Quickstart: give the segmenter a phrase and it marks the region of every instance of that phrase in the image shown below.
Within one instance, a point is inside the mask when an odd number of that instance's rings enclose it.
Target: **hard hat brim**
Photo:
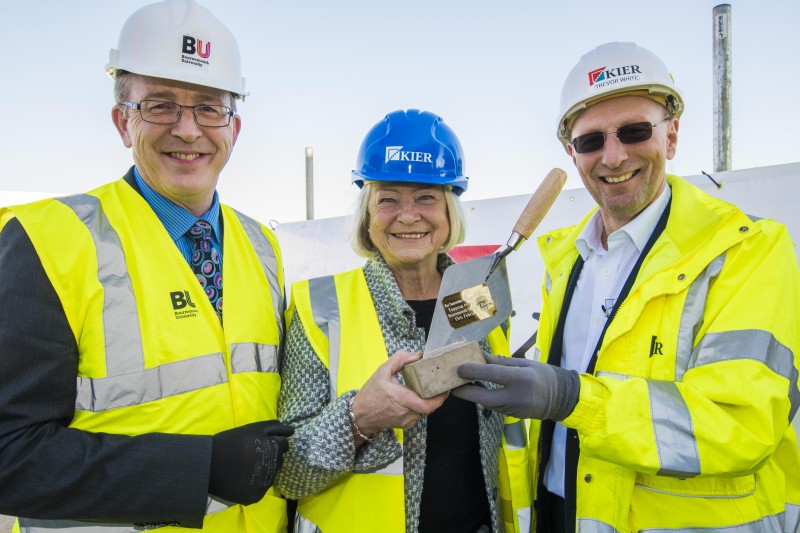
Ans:
[[[354,170],[352,172],[352,183],[356,184],[361,189],[365,181],[373,181],[407,183],[425,184],[451,187],[454,193],[459,196],[467,189],[469,177],[463,176],[451,179],[431,175],[426,175],[390,172],[371,173]]]

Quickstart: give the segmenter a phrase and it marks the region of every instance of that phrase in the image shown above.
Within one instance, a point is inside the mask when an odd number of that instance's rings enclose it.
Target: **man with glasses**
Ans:
[[[706,194],[679,177],[665,174],[666,161],[675,157],[683,99],[665,65],[654,54],[632,43],[607,43],[584,55],[568,76],[563,88],[558,134],[598,207],[576,226],[544,234],[538,241],[547,270],[535,361],[488,358],[489,365],[462,365],[458,371],[462,378],[488,380],[505,386],[494,390],[467,385],[453,393],[513,416],[531,418],[531,442],[539,442],[536,502],[538,532],[719,531],[795,532],[800,524],[800,451],[791,421],[799,406],[798,371],[800,367],[800,271],[787,228],[774,221],[748,216],[734,206]]]
[[[274,234],[256,221],[219,202],[215,187],[241,130],[235,102],[246,95],[236,39],[215,16],[192,0],[168,0],[140,8],[126,21],[106,69],[115,80],[114,123],[125,146],[132,149],[134,165],[123,178],[86,193],[0,210],[0,366],[0,513],[16,515],[22,533],[54,530],[126,532],[168,526],[199,528],[209,531],[281,531],[286,529],[285,501],[270,488],[293,430],[275,420],[280,380],[278,368],[284,331],[284,293],[281,255]]]

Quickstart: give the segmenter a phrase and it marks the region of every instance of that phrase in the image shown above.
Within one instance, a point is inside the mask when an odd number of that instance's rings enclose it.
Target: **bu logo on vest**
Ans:
[[[189,291],[186,290],[182,291],[176,291],[170,292],[170,296],[172,305],[176,319],[189,318],[196,316],[197,314],[196,306],[190,296]]]

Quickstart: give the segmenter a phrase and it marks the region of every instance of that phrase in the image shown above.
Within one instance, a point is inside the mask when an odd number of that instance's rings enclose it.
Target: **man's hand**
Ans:
[[[485,381],[502,385],[502,388],[490,389],[468,384],[453,390],[452,394],[457,397],[480,404],[509,416],[524,418],[563,420],[573,411],[579,396],[580,381],[578,373],[550,365],[525,359],[493,356],[488,354],[484,354],[487,364],[468,363],[460,365],[457,370],[459,376],[464,379]]]
[[[246,505],[258,502],[272,485],[276,473],[282,464],[282,455],[288,448],[288,438],[293,434],[294,429],[275,420],[253,423],[221,432],[213,436],[211,469],[209,484],[209,493],[228,501]]]

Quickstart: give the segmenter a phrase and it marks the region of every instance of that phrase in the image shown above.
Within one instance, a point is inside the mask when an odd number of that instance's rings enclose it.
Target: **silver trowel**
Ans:
[[[451,266],[444,272],[424,354],[451,343],[462,341],[476,341],[483,338],[511,315],[512,305],[508,277],[504,258],[530,237],[553,204],[565,184],[568,175],[562,170],[554,167],[547,175],[534,193],[520,216],[506,245],[496,253]]]

